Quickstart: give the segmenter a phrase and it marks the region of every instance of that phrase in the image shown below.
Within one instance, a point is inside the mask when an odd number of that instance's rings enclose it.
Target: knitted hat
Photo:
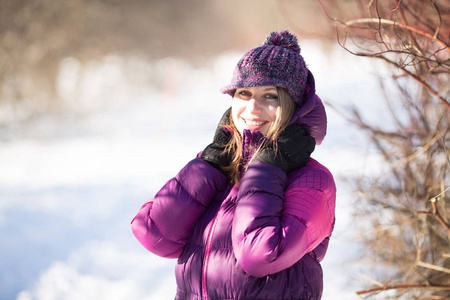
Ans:
[[[273,86],[285,88],[295,102],[301,105],[306,94],[307,84],[308,70],[300,53],[300,48],[298,44],[296,36],[287,31],[273,32],[268,35],[262,45],[252,49],[243,56],[238,63],[234,72],[231,83],[222,89],[221,92],[233,96],[237,88],[260,86]]]

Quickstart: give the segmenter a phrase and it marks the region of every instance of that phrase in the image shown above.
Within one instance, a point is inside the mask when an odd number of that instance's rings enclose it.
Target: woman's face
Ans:
[[[232,101],[232,117],[234,123],[242,136],[244,129],[261,132],[263,135],[267,135],[269,129],[276,119],[277,115],[277,109],[279,105],[277,88],[273,86],[259,86],[255,87],[237,88]]]

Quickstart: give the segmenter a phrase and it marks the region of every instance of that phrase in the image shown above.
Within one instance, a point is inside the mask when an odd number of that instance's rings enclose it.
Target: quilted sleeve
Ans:
[[[309,164],[291,174],[289,180],[286,174],[277,168],[264,163],[251,163],[241,182],[233,225],[232,238],[235,255],[240,266],[251,276],[260,277],[279,272],[291,266],[297,262],[306,254],[312,251],[331,235],[334,223],[334,206],[336,190],[333,178],[329,172]]]
[[[181,253],[185,245],[190,237],[195,224],[219,191],[225,188],[228,181],[226,176],[200,158],[196,158],[190,162],[173,178],[167,182],[151,201],[143,205],[131,223],[132,232],[141,244],[150,251],[160,256],[170,258],[177,258]]]

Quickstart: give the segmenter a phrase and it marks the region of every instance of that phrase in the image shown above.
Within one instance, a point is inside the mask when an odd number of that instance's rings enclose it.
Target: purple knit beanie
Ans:
[[[268,35],[262,45],[252,49],[243,56],[238,63],[234,72],[231,83],[222,89],[221,92],[233,96],[236,89],[245,87],[264,86],[273,86],[285,88],[296,103],[300,105],[303,104],[307,88],[307,82],[308,70],[300,53],[300,48],[298,44],[296,36],[287,31],[273,32]]]

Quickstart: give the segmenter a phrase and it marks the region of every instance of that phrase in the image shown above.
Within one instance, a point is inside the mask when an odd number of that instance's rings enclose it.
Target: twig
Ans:
[[[438,266],[424,262],[420,261],[416,261],[417,265],[422,267],[438,271],[448,273],[450,274],[450,269]]]
[[[442,144],[443,144],[444,152],[445,152],[448,164],[450,165],[450,159],[448,154],[448,150],[446,146],[444,135],[441,132],[439,128],[439,124],[440,124],[444,117],[444,115],[442,115],[436,127],[436,129],[438,133],[441,138]]]
[[[438,36],[439,32],[443,22],[442,19],[441,13],[440,12],[435,2],[431,1],[432,6],[433,5],[437,12],[437,14],[439,18],[439,25],[437,27],[433,36],[436,37]]]
[[[421,214],[432,216],[437,219],[440,224],[445,227],[448,232],[450,233],[450,226],[446,223],[445,222],[442,218],[437,212],[435,213],[424,211],[419,211],[416,213]]]
[[[381,287],[377,287],[369,289],[358,291],[355,293],[358,295],[366,294],[371,293],[395,289],[409,289],[414,288],[425,289],[446,290],[450,290],[450,285],[443,285],[421,284],[399,284],[397,285],[385,285]]]
[[[378,287],[383,287],[384,285],[384,284],[371,278],[364,274],[360,274],[361,277],[366,280],[370,282],[375,285],[380,286]]]
[[[437,198],[444,194],[449,190],[450,190],[450,187],[449,187],[443,191],[442,192],[435,196],[431,199],[430,200],[430,201],[435,202]]]
[[[432,295],[423,295],[425,296],[421,296],[418,298],[416,299],[424,299],[439,300],[443,300],[447,299],[448,300],[448,298],[443,298],[446,296]]]
[[[381,24],[388,25],[399,27],[419,34],[427,37],[443,45],[445,50],[450,50],[450,46],[445,42],[437,37],[438,30],[435,31],[434,35],[430,35],[430,34],[424,31],[408,25],[400,23],[395,22],[390,20],[384,19],[382,17],[374,18],[364,18],[352,20],[344,22],[330,16],[326,10],[321,0],[317,0],[323,12],[328,19],[332,21],[336,24],[340,24],[344,26],[350,27],[356,24],[378,24],[379,26],[378,30],[381,31]],[[401,1],[399,1],[397,7],[389,12],[391,13],[398,9]],[[378,8],[377,13],[378,15]]]
[[[350,27],[355,24],[378,24],[389,25],[402,28],[411,31],[429,38],[443,45],[446,50],[450,50],[450,46],[440,39],[424,31],[408,25],[395,22],[390,20],[374,18],[360,18],[362,19],[357,19],[344,22],[339,22],[339,23],[344,25]]]
[[[402,0],[398,0],[398,2],[395,8],[394,8],[387,13],[383,16],[379,17],[382,18],[383,18],[393,13],[399,9],[401,4]],[[378,8],[378,4],[377,7],[377,15],[379,16]]]
[[[437,219],[440,224],[445,227],[447,231],[450,232],[450,225],[445,222],[440,215],[438,210],[436,208],[436,204],[435,204],[438,198],[439,197],[444,194],[450,189],[450,187],[449,187],[443,191],[439,194],[435,196],[429,200],[431,202],[433,210],[432,212],[424,211],[420,211],[416,212],[419,214],[423,214],[427,215],[432,216]]]
[[[357,56],[372,57],[382,59],[387,62],[393,65],[402,70],[410,76],[417,81],[430,93],[438,98],[441,102],[447,106],[447,108],[450,108],[450,102],[449,102],[445,99],[437,92],[420,78],[416,75],[412,73],[397,63],[383,56],[378,53],[366,53],[354,52],[349,49],[338,40],[339,45],[345,49],[347,51],[352,54]]]
[[[441,136],[438,134],[436,134],[430,141],[419,150],[404,158],[398,161],[397,164],[401,164],[406,162],[410,162],[411,161],[421,154],[425,152],[427,150],[435,143],[440,139],[441,139]]]
[[[325,7],[321,1],[322,0],[317,0],[317,1],[319,4],[323,12],[328,19],[333,21],[336,22],[341,22],[335,18],[332,18],[328,13],[325,8]]]

